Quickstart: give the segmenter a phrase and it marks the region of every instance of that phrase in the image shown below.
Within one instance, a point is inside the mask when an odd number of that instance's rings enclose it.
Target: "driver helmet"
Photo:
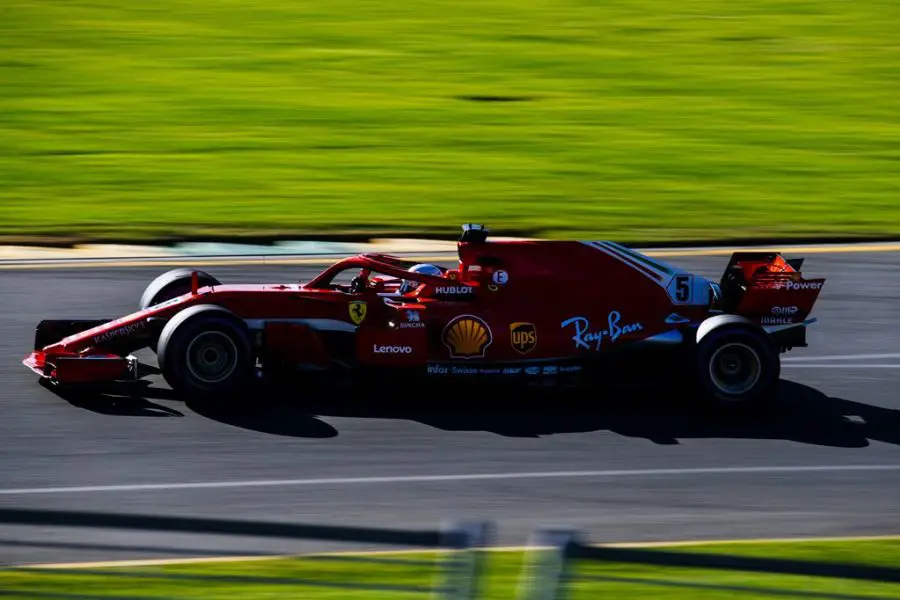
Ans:
[[[443,275],[443,271],[437,266],[430,264],[418,264],[408,269],[408,272],[415,273],[420,273],[439,277]],[[414,280],[404,279],[401,283],[398,293],[401,294],[406,294],[418,287],[419,283]]]

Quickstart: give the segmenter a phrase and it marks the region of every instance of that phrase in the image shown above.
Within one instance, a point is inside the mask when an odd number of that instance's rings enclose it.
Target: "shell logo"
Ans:
[[[444,329],[442,335],[442,341],[449,350],[451,358],[461,358],[465,359],[476,358],[484,358],[487,347],[493,342],[491,330],[485,321],[473,315],[461,315],[450,321]]]

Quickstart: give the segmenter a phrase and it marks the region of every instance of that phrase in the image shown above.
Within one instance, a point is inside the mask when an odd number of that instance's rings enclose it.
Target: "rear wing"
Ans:
[[[802,322],[811,313],[826,279],[805,279],[801,272],[804,258],[787,260],[780,252],[734,252],[727,265],[720,284],[722,292],[722,307],[725,312],[742,315],[758,322],[762,325],[784,325]]]
[[[734,252],[731,257],[723,275],[723,279],[730,274],[741,272],[746,280],[750,280],[753,274],[761,271],[776,272],[799,272],[805,259],[804,258],[786,259],[780,252]]]

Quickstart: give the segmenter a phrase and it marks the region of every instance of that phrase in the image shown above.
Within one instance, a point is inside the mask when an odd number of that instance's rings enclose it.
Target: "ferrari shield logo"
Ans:
[[[358,325],[365,319],[367,312],[367,303],[363,301],[354,301],[349,304],[349,314],[354,324]]]

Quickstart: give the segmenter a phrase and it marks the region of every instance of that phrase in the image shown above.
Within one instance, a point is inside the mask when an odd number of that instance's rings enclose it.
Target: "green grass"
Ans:
[[[292,597],[313,599],[338,598],[354,599],[388,597],[428,597],[411,594],[341,590],[313,586],[305,587],[281,585],[264,586],[222,581],[191,582],[160,579],[124,578],[54,571],[19,570],[0,572],[0,588],[14,598],[13,590],[27,591],[22,597],[37,597],[41,594],[75,593],[99,598],[118,595],[196,600],[208,598],[241,598],[247,600]],[[370,563],[299,558],[260,561],[199,564],[123,569],[128,573],[158,573],[189,575],[300,578],[312,581],[321,581],[427,586],[435,581],[435,569],[426,566],[374,565]],[[882,584],[823,578],[811,578],[690,570],[663,569],[631,565],[580,565],[575,572],[580,575],[633,578],[670,582],[700,582],[707,585],[747,586],[861,596],[900,597],[900,585]],[[900,560],[900,541],[841,541],[837,542],[800,542],[696,546],[684,550],[896,567]],[[762,594],[693,589],[664,585],[600,582],[582,582],[574,585],[570,599],[651,597],[672,600],[732,600],[736,597],[749,599],[771,597]],[[511,600],[516,597],[522,571],[522,552],[487,552],[487,575],[482,598]],[[422,554],[405,557],[421,559],[432,555]]]
[[[685,0],[458,0],[305,2],[232,0],[125,2],[109,0],[4,0],[0,13],[0,236],[57,235],[99,239],[197,235],[423,231],[455,234],[460,222],[486,222],[496,230],[619,239],[623,241],[768,236],[830,236],[900,234],[900,3],[895,0]]]

